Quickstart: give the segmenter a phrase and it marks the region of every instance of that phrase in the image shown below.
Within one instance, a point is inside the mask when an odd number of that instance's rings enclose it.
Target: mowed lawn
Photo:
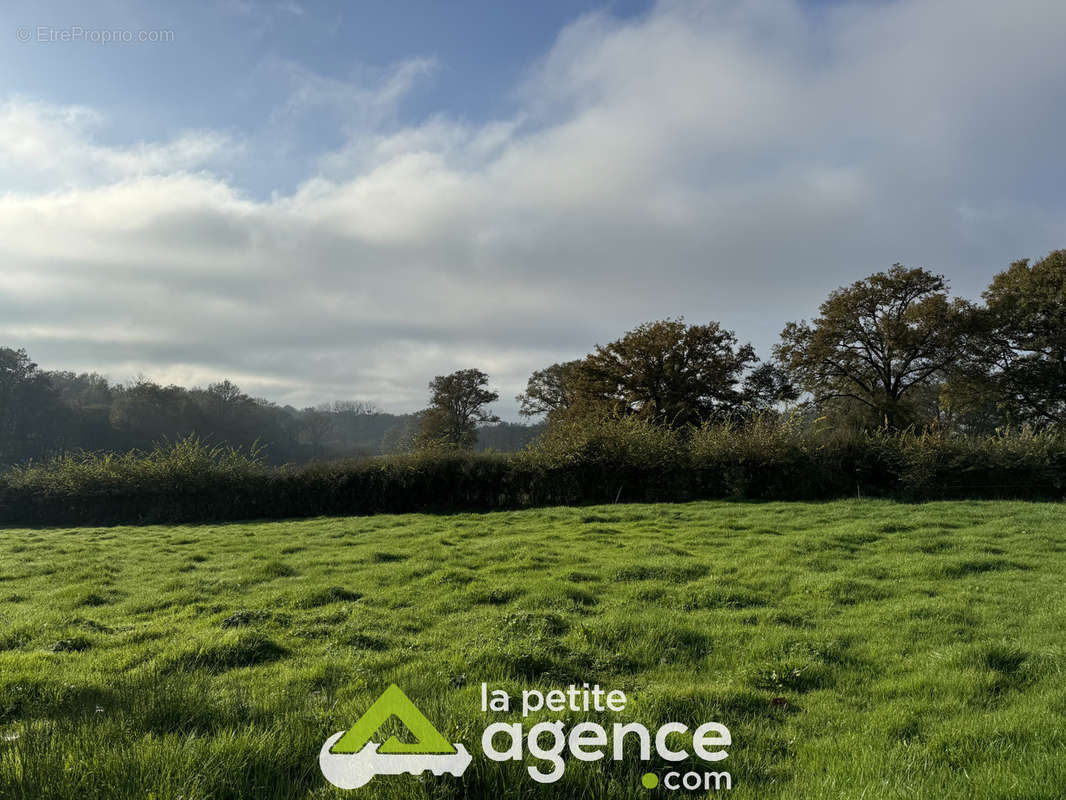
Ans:
[[[665,772],[662,759],[568,763],[561,782],[540,787],[519,763],[494,764],[481,755],[480,732],[489,722],[521,718],[480,712],[480,683],[512,692],[592,682],[625,691],[630,701],[622,714],[561,714],[568,725],[586,718],[600,722],[722,722],[733,732],[729,758],[707,768],[730,771],[734,798],[1061,798],[1066,796],[1066,506],[1051,504],[972,502],[907,505],[873,500],[826,503],[628,505],[443,516],[409,515],[237,524],[0,531],[0,798],[226,798],[615,797],[700,796],[641,787],[643,772]],[[317,753],[328,734],[350,727],[382,690],[395,681],[450,740],[464,742],[475,759],[463,777],[381,777],[352,794],[331,788],[318,772]]]

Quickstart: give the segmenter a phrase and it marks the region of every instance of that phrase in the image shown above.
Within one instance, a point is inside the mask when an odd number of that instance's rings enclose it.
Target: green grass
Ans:
[[[994,502],[903,504],[853,501],[828,503],[633,505],[443,516],[408,515],[243,524],[0,531],[0,798],[240,798],[323,797],[423,798],[695,796],[641,788],[640,775],[666,762],[569,762],[563,781],[545,788],[531,782],[520,763],[493,764],[481,755],[480,730],[502,716],[480,712],[480,682],[512,692],[592,681],[627,692],[628,708],[617,716],[564,713],[566,721],[723,722],[734,734],[729,758],[715,767],[732,773],[736,798],[1061,798],[1066,788],[1066,602],[1066,513],[1061,505]],[[350,727],[382,690],[395,681],[451,741],[464,741],[475,759],[463,778],[380,777],[354,794],[334,790],[318,773],[317,751],[328,734]]]

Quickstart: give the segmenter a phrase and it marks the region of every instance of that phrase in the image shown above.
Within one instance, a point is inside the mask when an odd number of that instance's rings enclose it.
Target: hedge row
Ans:
[[[932,434],[870,434],[843,436],[773,424],[678,431],[659,429],[636,420],[609,420],[552,431],[537,447],[518,454],[427,453],[287,468],[267,468],[255,455],[213,447],[191,438],[147,453],[70,456],[0,474],[0,525],[72,525],[199,521],[412,512],[481,511],[542,506],[730,498],[752,500],[816,500],[861,496],[922,500],[966,498],[1013,498],[1055,500],[1066,499],[1066,440],[1056,436],[1019,434],[980,438]]]

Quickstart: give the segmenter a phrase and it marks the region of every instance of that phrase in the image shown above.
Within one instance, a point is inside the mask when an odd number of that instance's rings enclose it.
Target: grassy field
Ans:
[[[529,780],[521,763],[493,764],[480,755],[480,731],[501,716],[480,712],[480,682],[512,692],[587,682],[624,690],[630,702],[618,721],[724,723],[734,734],[729,758],[712,768],[731,772],[734,798],[1062,798],[1066,793],[1066,511],[1061,505],[994,502],[903,504],[854,501],[827,503],[633,505],[443,516],[408,515],[223,525],[0,531],[0,798],[197,798],[366,797],[611,797],[698,796],[640,786],[644,771],[662,772],[665,761],[569,762],[563,780],[545,788]],[[475,759],[463,778],[380,777],[352,794],[331,788],[318,772],[317,753],[328,734],[348,728],[389,683],[396,682],[451,741],[464,741]],[[567,723],[613,716],[567,713]]]

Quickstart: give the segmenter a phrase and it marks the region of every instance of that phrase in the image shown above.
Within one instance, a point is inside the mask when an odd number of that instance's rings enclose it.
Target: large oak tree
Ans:
[[[774,352],[780,364],[821,407],[838,403],[861,406],[870,420],[898,428],[915,421],[915,401],[919,388],[942,378],[958,357],[967,306],[960,301],[949,300],[945,278],[922,269],[908,269],[898,264],[833,292],[820,307],[820,316],[811,322],[788,323]]]
[[[734,334],[714,322],[690,326],[681,319],[669,319],[640,325],[608,345],[599,345],[585,359],[553,365],[532,375],[525,394],[518,396],[524,414],[546,413],[550,416],[607,413],[640,416],[666,425],[679,426],[722,418],[743,409],[744,396],[739,386],[746,369],[758,360],[750,344],[739,345]]]

